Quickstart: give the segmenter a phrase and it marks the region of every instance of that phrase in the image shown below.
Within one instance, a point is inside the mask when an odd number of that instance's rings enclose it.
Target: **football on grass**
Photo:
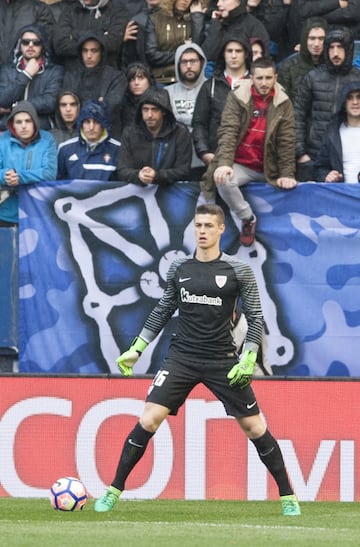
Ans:
[[[74,511],[83,510],[88,498],[86,489],[82,482],[78,479],[73,477],[64,477],[55,481],[51,487],[49,496],[51,505],[55,509],[65,511]]]

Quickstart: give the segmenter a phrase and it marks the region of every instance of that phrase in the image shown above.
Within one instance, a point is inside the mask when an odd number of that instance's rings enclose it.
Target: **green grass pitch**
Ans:
[[[360,545],[360,507],[358,503],[313,502],[301,503],[302,515],[298,517],[282,517],[280,502],[271,501],[261,502],[229,501],[194,501],[170,500],[120,501],[112,512],[100,514],[93,512],[94,500],[90,499],[82,512],[72,512],[53,511],[48,500],[36,499],[0,498],[0,543],[2,547],[38,546],[42,545],[54,547],[97,547],[130,545],[136,547],[223,547],[237,545],[244,547],[290,546],[337,547]]]

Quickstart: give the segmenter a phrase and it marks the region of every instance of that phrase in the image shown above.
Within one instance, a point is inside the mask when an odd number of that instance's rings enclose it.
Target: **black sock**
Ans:
[[[131,432],[125,441],[116,472],[112,485],[122,491],[124,490],[126,480],[131,471],[144,454],[149,441],[154,434],[145,430],[138,422],[137,424]]]
[[[293,490],[290,484],[289,480],[280,448],[276,440],[267,429],[263,436],[257,439],[251,439],[256,448],[260,458],[275,480],[278,487],[280,496],[293,494]]]

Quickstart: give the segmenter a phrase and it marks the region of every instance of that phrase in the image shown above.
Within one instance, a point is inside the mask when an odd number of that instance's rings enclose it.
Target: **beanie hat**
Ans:
[[[92,119],[100,123],[103,128],[110,132],[110,118],[108,109],[107,105],[104,101],[96,100],[87,100],[84,104],[80,111],[79,116],[77,122],[77,126],[79,131],[84,120],[88,119]]]

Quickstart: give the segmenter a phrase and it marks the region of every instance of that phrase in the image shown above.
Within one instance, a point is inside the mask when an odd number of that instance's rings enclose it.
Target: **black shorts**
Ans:
[[[167,358],[162,367],[156,374],[150,387],[146,401],[162,405],[170,409],[170,415],[176,415],[180,407],[185,401],[190,392],[197,384],[202,383],[223,403],[227,415],[239,418],[259,414],[259,409],[254,392],[250,386],[244,389],[237,386],[230,386],[227,374],[234,364],[233,359],[227,363],[218,364],[214,362],[181,363],[171,358]]]

